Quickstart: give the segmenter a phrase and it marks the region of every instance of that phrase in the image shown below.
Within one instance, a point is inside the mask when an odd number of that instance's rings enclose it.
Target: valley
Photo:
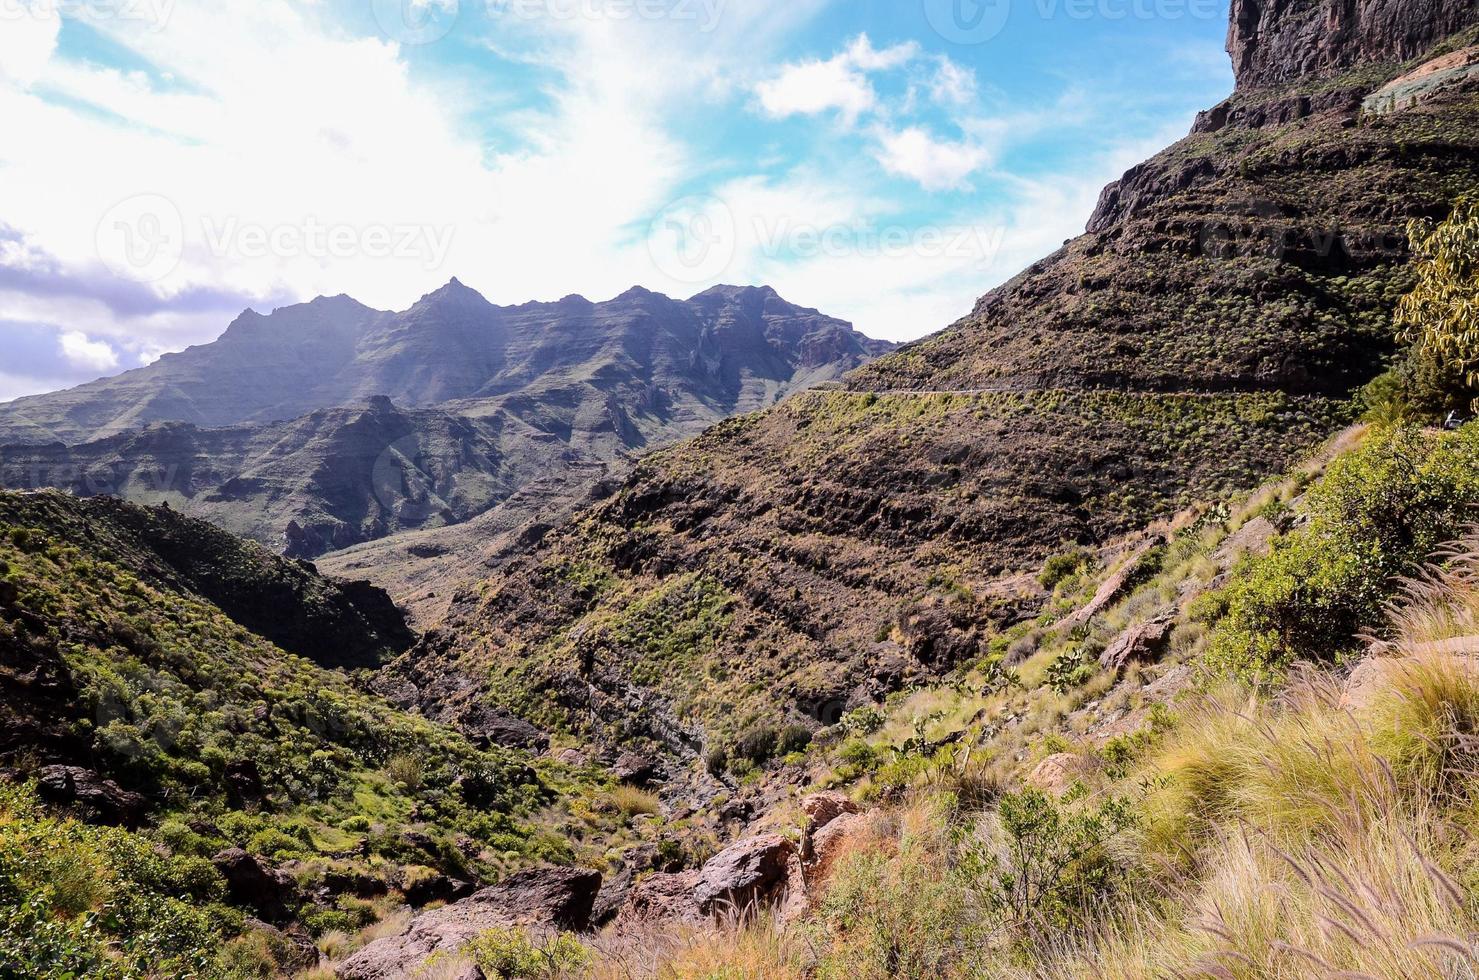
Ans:
[[[496,306],[456,280],[397,314],[340,296],[237,319],[218,340],[109,379],[0,405],[0,530],[0,977],[538,980],[1184,977],[1470,977],[1478,960],[1479,538],[1479,344],[1479,10],[1459,0],[1233,2],[1227,40],[1237,88],[1179,140],[1104,189],[1083,233],[986,294],[955,324],[898,347],[761,287],[715,287],[681,302],[638,287],[612,300]]]

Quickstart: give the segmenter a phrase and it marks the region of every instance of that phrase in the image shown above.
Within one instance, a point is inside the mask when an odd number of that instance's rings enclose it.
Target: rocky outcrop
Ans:
[[[336,967],[340,980],[395,980],[413,975],[435,958],[455,958],[469,941],[488,929],[515,927],[583,931],[589,928],[593,905],[601,883],[601,874],[590,869],[544,868],[517,872],[501,882],[456,903],[418,916],[403,934],[374,941]]]
[[[1159,658],[1175,628],[1175,617],[1168,615],[1129,627],[1107,646],[1099,658],[1099,663],[1102,668],[1110,670],[1120,670],[1130,661],[1149,661]]]
[[[796,849],[791,840],[779,834],[771,834],[740,841],[731,845],[706,863],[701,870],[692,896],[701,912],[718,917],[747,916],[762,906],[779,902],[784,895]]]
[[[1067,628],[1086,623],[1124,595],[1139,570],[1141,560],[1153,549],[1164,544],[1164,536],[1152,535],[1135,548],[1101,584],[1095,594],[1087,604],[1064,619],[1062,625]]]
[[[674,873],[654,873],[640,880],[632,887],[616,920],[618,930],[628,930],[643,922],[665,921],[698,923],[704,921],[705,915],[694,896],[702,874],[698,868]]]
[[[37,775],[37,792],[46,801],[65,806],[80,808],[88,816],[102,823],[136,826],[142,818],[147,807],[147,800],[140,794],[128,791],[94,771],[74,766],[53,765],[42,767]]]
[[[1470,0],[1233,0],[1227,42],[1239,91],[1270,87],[1309,77],[1322,77],[1363,64],[1402,62],[1422,54],[1439,41],[1474,22],[1476,9]]]
[[[282,922],[290,916],[297,903],[297,887],[291,876],[281,870],[268,866],[242,848],[229,848],[218,853],[212,858],[212,862],[225,880],[228,895],[233,903],[254,909],[265,919],[272,922]]]
[[[802,801],[802,809],[807,818],[807,832],[813,834],[829,825],[835,819],[845,814],[855,814],[859,812],[858,806],[845,794],[835,791],[826,791],[810,795]]]

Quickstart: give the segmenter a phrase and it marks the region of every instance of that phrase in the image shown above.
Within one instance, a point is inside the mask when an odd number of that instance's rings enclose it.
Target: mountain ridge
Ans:
[[[144,503],[168,503],[295,557],[311,558],[397,533],[458,524],[516,496],[519,488],[554,477],[578,501],[593,482],[623,470],[642,451],[695,433],[723,418],[769,405],[796,390],[834,379],[893,345],[864,337],[845,322],[785,301],[770,287],[716,286],[681,302],[637,286],[602,304],[576,297],[499,308],[455,278],[396,315],[373,310],[346,296],[324,297],[262,315],[249,310],[235,319],[219,339],[117,377],[0,406],[0,484],[14,488],[62,487],[81,494],[110,493]],[[365,573],[399,582],[398,564],[417,560],[407,551]],[[512,505],[503,512],[528,521],[535,514]],[[91,425],[98,437],[75,441]]]

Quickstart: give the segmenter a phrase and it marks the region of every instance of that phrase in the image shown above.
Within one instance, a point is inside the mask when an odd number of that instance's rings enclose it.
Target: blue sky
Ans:
[[[945,327],[987,290],[1080,231],[1102,184],[1187,131],[1194,114],[1230,92],[1225,3],[1205,0],[414,0],[0,0],[0,399],[65,385],[146,363],[162,352],[213,339],[236,314],[344,291],[376,307],[401,309],[455,275],[499,303],[615,295],[634,284],[685,297],[717,282],[770,283],[789,299],[849,319],[874,336],[905,340]]]

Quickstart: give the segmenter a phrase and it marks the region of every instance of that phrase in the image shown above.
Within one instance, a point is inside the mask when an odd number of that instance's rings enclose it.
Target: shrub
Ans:
[[[997,816],[1006,845],[1005,855],[982,855],[979,850],[968,851],[989,904],[1005,913],[1012,924],[1022,929],[1046,926],[1065,928],[1081,921],[1087,914],[1093,899],[1111,886],[1116,870],[1103,851],[1106,844],[1134,824],[1135,819],[1127,802],[1111,798],[1094,807],[1072,808],[1070,803],[1059,804],[1036,788],[1005,795],[998,802]]]
[[[1047,665],[1044,676],[1045,683],[1056,693],[1063,694],[1082,686],[1094,677],[1096,668],[1090,650],[1086,645],[1081,644],[1059,654]]]
[[[1275,540],[1267,556],[1248,559],[1228,587],[1198,604],[1200,614],[1220,621],[1207,656],[1212,669],[1257,678],[1298,658],[1331,660],[1358,647],[1357,634],[1379,623],[1382,604],[1394,591],[1394,577],[1428,556],[1437,545],[1458,535],[1479,499],[1479,428],[1470,427],[1436,437],[1408,427],[1380,431],[1363,447],[1335,461],[1307,497],[1308,524]]]
[[[1414,355],[1441,372],[1446,368],[1459,384],[1451,393],[1479,404],[1473,396],[1479,385],[1479,274],[1479,200],[1460,200],[1447,220],[1436,226],[1423,222],[1412,222],[1408,232],[1417,260],[1418,284],[1398,305],[1394,321],[1403,339],[1412,345]]]
[[[523,980],[551,980],[582,969],[591,961],[590,951],[576,938],[566,933],[560,933],[542,942],[535,943],[522,930],[501,928],[483,932],[468,943],[464,950],[484,973],[492,977]]]
[[[608,799],[613,807],[627,819],[640,815],[656,815],[660,813],[660,804],[658,798],[652,793],[631,786],[616,786],[608,792]]]
[[[776,752],[778,733],[773,727],[763,726],[752,729],[741,736],[735,741],[733,753],[736,757],[744,759],[758,765],[768,761]]]
[[[813,736],[810,729],[800,723],[793,723],[782,728],[776,739],[775,753],[780,756],[784,756],[805,750],[810,744]]]
[[[1052,590],[1064,580],[1080,571],[1088,562],[1089,556],[1080,549],[1052,556],[1046,560],[1038,577],[1039,583],[1046,589]]]

